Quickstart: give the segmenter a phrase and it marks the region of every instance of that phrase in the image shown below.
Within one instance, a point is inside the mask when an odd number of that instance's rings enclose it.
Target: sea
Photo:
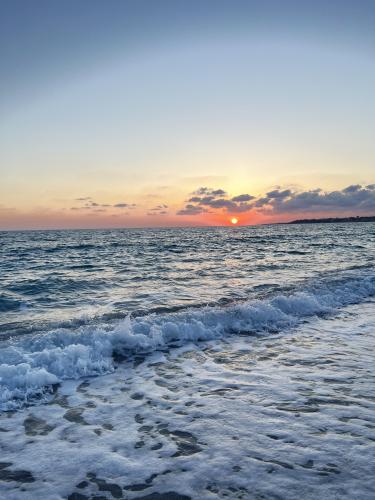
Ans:
[[[375,222],[222,227],[0,232],[0,498],[8,500],[28,499],[75,500],[117,498],[159,500],[217,499],[375,499]]]

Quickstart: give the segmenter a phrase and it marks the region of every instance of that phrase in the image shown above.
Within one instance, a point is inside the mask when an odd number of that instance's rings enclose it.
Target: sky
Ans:
[[[75,228],[206,225],[228,225],[234,217],[242,225],[293,220],[297,218],[375,214],[375,2],[371,0],[297,0],[63,0],[0,0],[0,229]]]

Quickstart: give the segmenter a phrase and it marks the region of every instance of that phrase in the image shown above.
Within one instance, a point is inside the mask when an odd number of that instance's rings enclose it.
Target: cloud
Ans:
[[[148,212],[147,215],[149,216],[166,215],[169,213],[165,210],[161,210],[163,211],[155,212]]]
[[[358,184],[351,185],[343,189],[329,192],[325,192],[319,189],[298,192],[289,190],[280,191],[276,190],[267,193],[265,197],[257,199],[254,205],[263,213],[272,214],[278,214],[294,212],[325,212],[354,211],[367,212],[375,210],[375,185],[362,186]]]
[[[147,214],[149,216],[163,215],[167,215],[168,213],[166,209],[168,208],[168,205],[164,204],[160,204],[153,208],[151,208]]]
[[[266,194],[268,198],[285,198],[291,195],[292,193],[292,191],[288,189],[284,190],[275,190],[271,191]],[[320,191],[319,189],[318,191]]]
[[[232,198],[231,201],[236,202],[247,202],[253,200],[255,197],[251,195],[247,194],[241,194],[243,195],[239,195]]]
[[[86,202],[80,207],[71,207],[71,210],[88,210],[92,208],[121,208],[134,209],[137,205],[133,203],[120,202],[115,204],[101,203],[94,201],[92,197],[79,197],[81,198],[76,198],[75,201],[77,201]]]
[[[223,210],[229,213],[241,213],[255,211],[264,215],[274,215],[292,213],[324,213],[351,212],[369,213],[375,211],[375,183],[364,186],[356,183],[341,190],[326,192],[319,188],[303,191],[295,189],[283,189],[279,187],[260,196],[256,197],[246,193],[229,198],[224,190],[202,187],[193,192],[193,196],[188,199],[184,208],[176,213],[178,215],[197,215],[211,211]]]
[[[125,208],[132,209],[136,207],[136,204],[131,204],[123,202],[119,202],[121,203],[114,204],[113,207],[116,208]]]
[[[253,212],[266,216],[290,215],[297,216],[301,214],[342,214],[370,214],[375,212],[375,184],[362,185],[358,184],[352,184],[340,190],[324,191],[319,188],[303,190],[296,186],[283,187],[279,186],[256,197],[248,193],[243,193],[233,196],[228,194],[223,188],[200,187],[191,193],[189,198],[185,201],[185,206],[176,213],[180,216],[195,216],[207,213],[220,213],[237,214]],[[96,213],[103,212],[107,209],[121,209],[121,216],[136,208],[136,203],[119,202],[112,205],[95,201],[90,197],[83,197],[78,199],[82,203],[71,207],[71,211],[95,212]],[[164,203],[158,203],[146,212],[148,216],[168,216],[168,205]]]
[[[169,206],[165,204],[161,204],[151,209],[153,211],[161,210],[163,209],[167,209],[168,207]]]
[[[178,215],[197,215],[203,213],[208,212],[208,210],[200,206],[193,205],[191,204],[187,204],[184,209],[178,211],[177,214]]]
[[[236,206],[235,202],[222,198],[220,198],[216,199],[211,197],[207,197],[202,199],[199,203],[201,205],[210,206],[208,207],[220,209],[221,208],[231,209],[231,208]]]
[[[240,213],[248,211],[253,208],[252,204],[247,203],[255,198],[255,197],[249,194],[242,194],[229,199],[227,193],[222,189],[214,189],[206,187],[201,187],[192,193],[194,195],[187,200],[187,204],[184,209],[176,213],[179,215],[197,215],[208,211],[206,207],[217,210],[223,209],[230,213]]]
[[[200,187],[195,191],[191,194],[198,195],[207,195],[220,196],[224,196],[227,194],[224,190],[220,189],[217,189],[215,190],[211,188],[204,187]]]

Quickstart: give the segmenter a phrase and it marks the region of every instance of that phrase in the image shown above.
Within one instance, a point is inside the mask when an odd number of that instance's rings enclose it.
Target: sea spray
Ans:
[[[38,398],[48,397],[52,385],[66,379],[77,379],[84,377],[101,375],[113,371],[115,366],[113,357],[115,353],[130,357],[138,353],[148,353],[161,349],[166,349],[171,345],[219,339],[232,333],[250,334],[264,334],[278,332],[297,325],[306,318],[334,313],[338,309],[346,305],[360,302],[375,294],[375,276],[365,276],[317,284],[304,291],[298,291],[289,295],[280,295],[264,300],[253,300],[225,307],[206,307],[175,313],[132,318],[129,316],[113,325],[103,324],[84,326],[76,330],[60,329],[37,335],[18,338],[4,342],[0,348],[0,410],[14,409]]]

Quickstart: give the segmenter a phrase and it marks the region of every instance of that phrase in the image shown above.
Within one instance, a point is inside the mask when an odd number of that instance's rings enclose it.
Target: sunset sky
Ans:
[[[228,224],[234,216],[241,225],[328,215],[375,215],[375,2],[371,0],[292,1],[266,0],[100,0],[5,0],[0,5],[0,229],[37,228],[111,227]]]

